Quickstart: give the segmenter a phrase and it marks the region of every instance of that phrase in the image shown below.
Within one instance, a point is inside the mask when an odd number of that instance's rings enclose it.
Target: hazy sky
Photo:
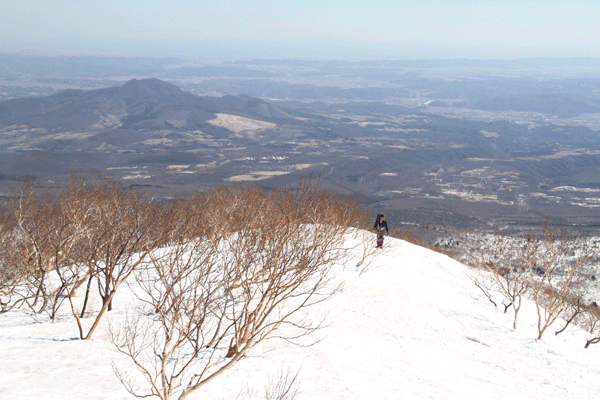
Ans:
[[[136,0],[0,0],[0,52],[70,52],[255,57],[290,57],[363,59],[470,58],[565,57],[600,57],[600,0],[417,0],[413,1],[353,0],[172,0],[168,1]]]

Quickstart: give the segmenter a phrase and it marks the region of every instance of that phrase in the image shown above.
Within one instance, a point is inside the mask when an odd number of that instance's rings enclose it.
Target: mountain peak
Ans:
[[[227,114],[240,116],[252,119],[272,121],[279,119],[291,118],[288,114],[264,101],[248,96],[201,97],[185,91],[171,83],[153,78],[151,79],[133,79],[126,82],[121,86],[87,91],[83,90],[67,90],[47,97],[16,99],[0,102],[0,126],[26,126],[28,130],[41,128],[52,133],[83,131],[95,131],[107,129],[131,129],[135,131],[154,132],[163,130],[204,131],[216,130],[216,135],[228,135],[222,128],[216,128],[206,122],[215,118],[215,114]],[[81,142],[68,142],[77,148],[81,148]],[[120,138],[116,141],[122,145],[124,139]],[[44,146],[53,146],[46,140]]]
[[[185,92],[173,84],[153,78],[140,80],[134,79],[126,82],[120,89],[121,94],[126,97],[141,100],[153,100],[170,103],[183,101],[189,98],[190,94]]]

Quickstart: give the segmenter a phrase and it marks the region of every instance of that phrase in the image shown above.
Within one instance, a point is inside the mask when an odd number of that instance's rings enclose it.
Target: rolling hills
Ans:
[[[320,178],[325,186],[347,194],[360,195],[369,207],[387,211],[392,219],[408,224],[450,224],[460,228],[518,229],[537,224],[544,218],[556,218],[578,229],[590,232],[600,230],[600,218],[596,211],[600,204],[600,132],[581,126],[518,123],[508,120],[486,121],[447,117],[380,101],[310,102],[271,102],[245,95],[197,96],[161,79],[131,79],[120,86],[90,90],[70,89],[47,96],[12,99],[0,103],[0,188],[3,192],[23,180],[38,179],[44,186],[56,188],[72,174],[98,173],[111,175],[160,197],[170,197],[225,184],[258,184],[270,187],[284,186],[310,175]]]

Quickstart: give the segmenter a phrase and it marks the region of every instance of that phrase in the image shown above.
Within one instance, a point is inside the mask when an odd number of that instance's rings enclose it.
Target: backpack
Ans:
[[[380,219],[382,216],[385,220],[385,215],[383,213],[379,213],[376,218],[374,226],[376,228],[380,228]]]

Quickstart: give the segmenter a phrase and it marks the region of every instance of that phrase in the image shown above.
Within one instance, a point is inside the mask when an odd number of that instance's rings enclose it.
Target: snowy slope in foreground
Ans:
[[[327,313],[327,326],[310,338],[321,341],[309,347],[300,347],[275,339],[258,346],[252,354],[256,356],[244,359],[224,376],[189,398],[194,399],[234,399],[245,388],[257,388],[253,399],[259,399],[269,377],[284,369],[300,370],[300,391],[296,400],[332,399],[597,399],[600,392],[600,344],[584,350],[586,332],[570,329],[556,337],[552,328],[542,340],[536,340],[535,315],[531,303],[526,303],[521,315],[519,330],[512,330],[512,316],[504,314],[487,300],[469,279],[467,268],[447,257],[396,239],[388,239],[385,248],[369,259],[368,270],[361,274],[355,271],[356,258],[337,272],[345,281],[344,290],[333,299],[311,309],[311,315],[318,316]],[[68,319],[55,323],[38,323],[19,312],[0,316],[0,398],[5,400],[18,399],[132,399],[117,380],[111,369],[111,360],[126,366],[126,360],[119,355],[108,340],[106,320],[91,342],[76,340],[76,325]],[[124,311],[129,297],[124,286],[112,318],[117,320]]]

